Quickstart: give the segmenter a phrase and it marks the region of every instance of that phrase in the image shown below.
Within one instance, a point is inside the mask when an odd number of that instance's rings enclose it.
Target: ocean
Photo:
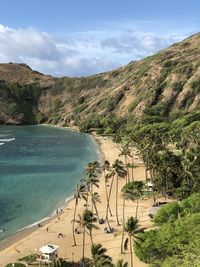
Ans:
[[[47,126],[0,126],[0,241],[28,226],[28,227],[53,214],[55,210],[63,205],[66,199],[72,195],[76,185],[84,176],[84,168],[88,162],[100,159],[97,146],[89,135],[77,132],[72,130]]]

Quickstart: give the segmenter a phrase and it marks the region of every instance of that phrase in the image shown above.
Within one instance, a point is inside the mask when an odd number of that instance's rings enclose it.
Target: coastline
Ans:
[[[62,213],[50,218],[43,223],[43,227],[38,227],[36,226],[30,229],[26,230],[20,235],[15,236],[11,241],[11,239],[4,242],[4,246],[0,242],[0,266],[3,266],[11,262],[16,262],[18,259],[28,255],[37,253],[37,252],[42,245],[49,244],[55,244],[59,246],[59,256],[65,259],[78,260],[81,258],[81,254],[82,248],[81,249],[82,240],[81,235],[76,237],[79,245],[76,247],[72,247],[73,239],[72,241],[71,221],[73,217],[74,204],[74,200],[70,199],[65,206]],[[95,242],[102,243],[108,250],[108,254],[115,260],[119,258],[129,259],[128,254],[120,255],[120,240],[112,235],[106,235],[106,241],[102,226],[98,232],[94,231],[94,236]],[[96,144],[103,159],[107,159],[112,163],[117,158],[119,158],[119,150],[116,144],[113,143],[112,140],[106,137],[99,136],[92,134],[92,138]],[[101,196],[102,203],[98,206],[100,216],[104,216],[104,212],[106,203],[103,177],[100,178],[100,188],[97,190]],[[148,211],[149,201],[145,201],[141,213],[145,218],[144,222],[146,227],[146,222],[148,218]],[[137,179],[140,179],[144,174],[144,169],[141,165],[136,172]],[[90,256],[90,247],[91,245],[88,236],[86,239],[86,256]],[[76,212],[81,214],[84,209],[84,203],[81,199]],[[147,266],[142,263],[135,257],[134,261],[137,263],[137,267]],[[64,233],[64,238],[58,238],[58,233]],[[134,205],[127,204],[128,208],[136,209]],[[114,200],[110,204],[114,207]],[[112,199],[115,198],[113,194]]]
[[[30,235],[38,229],[38,224],[41,224],[43,228],[44,227],[48,225],[52,220],[54,220],[60,216],[60,213],[57,214],[56,211],[67,209],[67,208],[71,201],[73,201],[73,194],[70,196],[66,196],[66,197],[62,202],[61,200],[59,205],[57,204],[53,212],[47,216],[31,224],[24,227],[6,238],[2,240],[0,240],[0,252],[13,245]],[[97,150],[99,161],[102,162],[104,158],[104,155],[99,144],[96,140],[93,134],[89,134],[92,141]],[[77,126],[70,127],[62,127],[64,126],[45,124],[40,124],[43,126],[59,128],[65,129],[77,132],[80,132]]]
[[[61,212],[57,213],[56,214],[56,210],[63,210],[67,208],[71,201],[73,201],[73,195],[64,200],[62,205],[60,206],[52,213],[47,217],[44,218],[38,221],[24,227],[25,228],[20,229],[16,232],[10,236],[0,241],[0,254],[1,252],[1,251],[6,249],[11,246],[12,246],[25,238],[33,233],[38,230],[38,224],[41,224],[43,228],[44,227],[47,226],[51,221],[56,219],[60,216]]]
[[[34,222],[30,225],[28,225],[14,233],[6,238],[2,240],[0,240],[0,252],[14,245],[33,233],[38,230],[38,224],[42,224],[42,227],[48,226],[49,223],[53,220],[57,219],[60,215],[60,213],[56,213],[57,210],[62,210],[67,209],[69,204],[73,201],[73,195],[71,195],[64,200],[61,205],[58,205],[56,209],[48,216],[39,220],[36,222]],[[100,163],[103,162],[104,158],[105,157],[100,145],[96,138],[94,134],[89,134],[92,141],[96,147],[99,158]],[[57,125],[44,124],[40,124],[43,126],[59,128],[65,129],[77,132],[80,132],[77,126],[70,127],[65,127]],[[1,259],[0,262],[1,264]]]

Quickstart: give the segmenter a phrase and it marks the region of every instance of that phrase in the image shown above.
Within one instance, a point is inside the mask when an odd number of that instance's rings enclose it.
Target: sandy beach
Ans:
[[[78,261],[82,255],[82,234],[76,235],[77,243],[77,247],[72,247],[73,242],[72,233],[72,223],[75,201],[71,200],[62,211],[57,216],[42,224],[44,227],[35,227],[34,229],[30,229],[25,232],[20,233],[12,238],[7,242],[0,243],[0,266],[4,266],[9,263],[16,262],[18,259],[28,255],[38,253],[40,247],[46,244],[53,244],[59,246],[59,257],[69,260]],[[103,230],[106,225],[99,225],[99,230],[93,231],[94,243],[100,243],[108,249],[108,253],[116,263],[117,259],[123,258],[129,262],[130,260],[130,255],[128,251],[126,254],[120,254],[121,235],[115,236],[112,234],[105,234]],[[105,159],[112,163],[115,159],[119,158],[119,148],[112,140],[106,137],[95,136],[96,141],[99,145],[101,150],[104,155]],[[151,223],[148,216],[149,210],[152,205],[153,201],[152,199],[143,199],[139,201],[139,209],[138,216],[141,226],[145,227],[149,227]],[[97,205],[100,215],[100,217],[105,218],[105,212],[106,202],[104,180],[103,175],[100,179],[100,187],[94,190],[101,195],[101,204]],[[113,213],[113,217],[111,217],[110,223],[116,230],[120,230],[123,228],[117,226],[115,214],[115,184],[111,198],[111,206]],[[134,169],[134,180],[144,180],[145,176],[144,167],[141,163],[140,166]],[[126,202],[126,217],[133,216],[135,213],[136,203]],[[85,256],[89,258],[90,254],[91,242],[88,236],[86,238]],[[134,254],[134,266],[139,267],[148,266],[140,261],[139,260]],[[80,201],[77,210],[77,214],[82,214],[84,207],[84,201]],[[119,212],[120,220],[122,220],[122,198],[119,196]],[[125,181],[121,180],[119,185],[119,189],[124,185]],[[58,233],[61,233],[65,236],[62,238],[58,238]],[[119,159],[123,160],[123,156]]]

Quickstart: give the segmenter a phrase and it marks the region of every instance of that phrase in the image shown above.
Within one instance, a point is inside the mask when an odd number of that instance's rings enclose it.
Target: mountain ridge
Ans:
[[[18,64],[14,63],[0,64],[0,122],[3,124],[29,124],[45,122],[55,124],[66,125],[77,124],[77,119],[81,120],[85,119],[92,114],[98,114],[104,116],[112,114],[118,117],[132,115],[138,119],[148,110],[160,116],[168,116],[185,112],[190,112],[199,108],[200,104],[200,34],[198,33],[155,54],[139,61],[133,61],[126,65],[115,70],[86,77],[77,78],[64,77],[58,78],[35,71],[25,64]]]

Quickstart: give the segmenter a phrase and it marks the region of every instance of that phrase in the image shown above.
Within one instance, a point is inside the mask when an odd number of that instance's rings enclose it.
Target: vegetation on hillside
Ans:
[[[36,84],[25,85],[21,85],[15,82],[9,82],[9,83],[2,81],[0,81],[0,98],[1,108],[5,107],[5,112],[9,122],[10,117],[14,120],[19,121],[20,124],[24,123],[27,124],[31,124],[40,123],[41,121],[41,115],[39,111],[37,106],[38,104],[38,100],[41,94],[41,88]]]
[[[200,197],[200,193],[193,195],[187,199],[182,201],[179,203],[172,203],[162,207],[154,219],[155,224],[160,226],[158,229],[146,231],[145,233],[139,234],[139,242],[138,240],[139,247],[135,245],[135,251],[138,257],[143,261],[150,264],[153,267],[163,267],[182,266],[186,267],[195,266],[200,266],[200,258],[199,254],[200,244],[200,211],[199,207]]]
[[[0,64],[0,79],[4,82],[1,82],[1,90],[8,91],[11,86],[10,82],[22,90],[26,87],[26,95],[22,94],[17,98],[4,93],[1,98],[0,123],[39,123],[44,120],[48,123],[66,125],[76,124],[80,121],[91,120],[91,115],[94,114],[102,117],[113,116],[118,118],[123,117],[135,116],[136,120],[140,120],[142,116],[147,110],[157,116],[161,116],[165,118],[178,116],[186,112],[193,111],[199,107],[199,86],[200,82],[198,73],[200,65],[199,58],[197,55],[200,51],[199,45],[200,41],[200,35],[197,34],[154,55],[137,62],[131,62],[127,65],[116,70],[87,77],[77,78],[70,78],[66,77],[58,78],[43,75],[31,70],[28,66],[20,64]],[[26,100],[24,104],[24,97],[29,99],[29,103],[32,99],[34,103],[30,103],[34,108],[27,110]],[[9,101],[9,113],[7,114],[6,105]],[[19,106],[19,98],[23,103]],[[9,122],[9,116],[13,116],[11,120]]]

